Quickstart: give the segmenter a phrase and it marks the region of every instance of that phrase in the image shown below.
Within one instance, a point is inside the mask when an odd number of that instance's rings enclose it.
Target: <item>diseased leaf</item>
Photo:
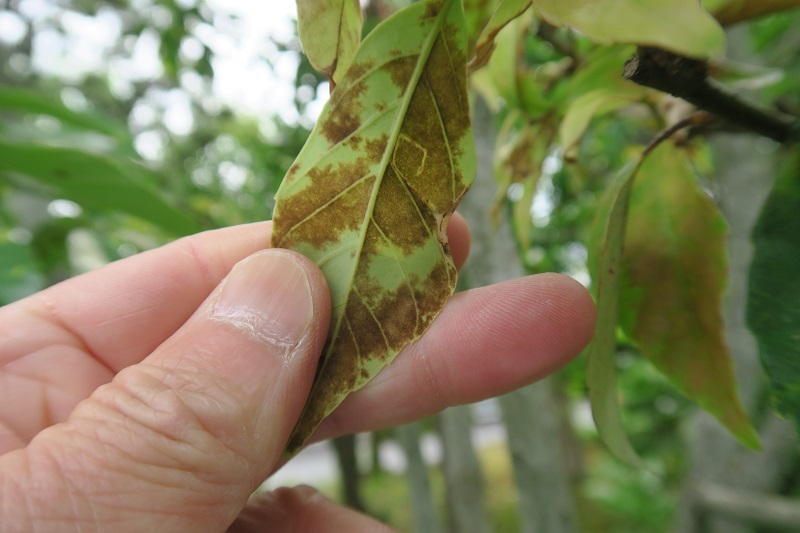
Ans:
[[[303,49],[314,68],[326,74],[331,82],[332,87],[340,81],[356,53],[361,37],[363,14],[358,0],[297,0],[298,32]]]
[[[755,249],[750,271],[747,322],[758,341],[761,360],[771,384],[771,391],[777,411],[793,423],[796,429],[800,430],[800,338],[800,251],[800,157],[793,157],[789,166],[780,176],[766,202],[753,232]]]
[[[570,26],[584,33],[591,39],[605,43],[629,43],[659,47],[683,55],[696,58],[705,58],[723,55],[725,44],[724,32],[716,21],[701,6],[697,0],[535,0],[534,6],[544,18],[553,24]]]
[[[0,175],[6,172],[22,174],[56,189],[60,195],[89,208],[104,210],[118,210],[143,219],[177,235],[194,233],[202,229],[197,223],[163,200],[156,192],[134,180],[131,176],[144,172],[133,165],[123,165],[109,157],[70,148],[0,142]]]
[[[701,190],[693,174],[685,152],[664,141],[647,158],[638,171],[631,198],[622,264],[623,284],[620,325],[626,333],[635,339],[642,353],[680,390],[717,418],[747,447],[759,448],[759,440],[738,398],[730,355],[724,339],[722,312],[722,297],[727,278],[728,266],[725,239],[727,227],[724,219],[708,196]]]
[[[503,0],[481,33],[476,44],[475,57],[470,61],[469,66],[470,70],[476,70],[484,65],[488,62],[495,47],[494,41],[498,33],[512,20],[518,17],[531,6],[533,0]]]
[[[460,0],[443,0],[414,3],[377,26],[362,44],[352,64],[326,104],[316,126],[277,193],[271,245],[297,250],[315,261],[326,275],[332,296],[332,318],[329,334],[309,399],[285,452],[295,454],[319,423],[351,392],[363,386],[407,344],[419,337],[437,315],[456,286],[456,271],[447,245],[446,228],[450,215],[473,179],[476,165],[466,86],[466,36]]]
[[[623,169],[606,192],[599,208],[594,227],[598,234],[593,240],[593,253],[590,257],[591,271],[596,273],[596,295],[598,312],[594,336],[589,349],[587,365],[587,383],[592,413],[599,436],[617,458],[630,465],[639,467],[643,464],[630,443],[623,427],[618,396],[616,373],[616,357],[617,349],[616,332],[618,316],[620,283],[620,268],[629,202],[634,179],[639,162],[632,162]]]

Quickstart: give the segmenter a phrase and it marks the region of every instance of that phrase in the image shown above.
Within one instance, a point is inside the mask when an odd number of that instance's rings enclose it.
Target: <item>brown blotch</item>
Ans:
[[[430,211],[414,193],[406,187],[390,165],[384,176],[380,192],[381,201],[376,204],[373,216],[374,222],[389,235],[389,244],[397,247],[401,253],[407,256],[423,245],[426,238],[431,232],[436,231],[435,222],[430,215]],[[377,250],[367,250],[376,254]],[[383,242],[377,242],[378,247]]]
[[[308,196],[301,194],[283,199],[275,213],[273,236],[273,241],[276,245],[289,248],[300,243],[309,243],[319,249],[339,240],[344,231],[358,231],[366,212],[375,178],[371,176],[362,181],[321,209],[319,207],[330,201],[323,196]],[[337,193],[344,188],[339,186]]]
[[[287,453],[291,454],[300,449],[317,426],[334,406],[334,400],[351,390],[355,384],[360,371],[358,351],[354,338],[346,324],[343,324],[333,343],[327,343],[323,351],[323,360],[318,370],[318,374],[303,413],[291,436],[286,448]],[[335,354],[335,360],[330,356]]]
[[[342,87],[331,95],[330,106],[331,112],[324,120],[321,126],[321,132],[331,144],[335,145],[356,131],[361,124],[361,114],[363,110],[361,99],[366,91],[366,84],[362,81],[348,87]]]
[[[360,62],[353,62],[348,68],[347,73],[349,79],[357,80],[366,74],[374,68],[374,63],[370,61],[362,61]]]
[[[341,231],[357,226],[359,222],[353,214],[360,211],[344,211],[349,216],[341,216],[341,210],[338,217],[329,212],[341,209],[358,209],[363,213],[366,209],[366,203],[369,197],[369,190],[364,190],[364,184],[357,186],[337,201],[338,207],[331,205],[319,212],[315,213],[319,208],[329,202],[348,187],[369,173],[369,162],[364,158],[360,158],[355,161],[336,165],[328,164],[323,167],[312,167],[308,172],[311,183],[307,188],[291,196],[280,197],[275,209],[272,241],[274,246],[289,246],[289,242],[284,242],[285,236],[301,223],[308,227],[302,234],[311,236],[310,242],[320,246],[337,239]],[[363,180],[372,183],[375,178]],[[292,241],[297,241],[299,235],[295,235]],[[306,220],[313,214],[314,220]]]
[[[376,139],[367,139],[365,143],[365,150],[368,160],[377,162],[381,160],[387,148],[389,138],[387,134],[383,134]]]
[[[437,2],[431,2],[427,4],[425,12],[423,14],[423,19],[431,18],[435,18],[441,12],[442,6],[445,0],[442,0]]]
[[[405,93],[407,89],[419,58],[418,54],[413,56],[397,57],[388,62],[382,67],[389,75],[393,83]]]

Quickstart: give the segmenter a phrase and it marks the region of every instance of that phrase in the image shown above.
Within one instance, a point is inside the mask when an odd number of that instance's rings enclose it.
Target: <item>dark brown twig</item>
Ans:
[[[717,83],[708,76],[708,66],[705,62],[680,56],[661,49],[649,47],[639,47],[636,55],[626,62],[622,76],[641,85],[674,95],[716,116],[722,120],[742,128],[765,136],[782,144],[797,142],[800,137],[800,127],[797,119],[765,109],[743,99]]]

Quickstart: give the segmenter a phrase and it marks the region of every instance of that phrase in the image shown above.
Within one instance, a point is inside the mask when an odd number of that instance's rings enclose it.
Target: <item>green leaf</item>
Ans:
[[[591,271],[596,273],[596,292],[598,315],[594,336],[589,349],[587,365],[587,383],[593,416],[600,438],[617,458],[630,465],[640,467],[642,463],[629,441],[623,426],[618,397],[616,370],[616,355],[617,349],[616,332],[618,316],[620,283],[620,269],[628,210],[632,187],[639,162],[631,162],[621,171],[602,199],[594,228],[599,235],[592,239],[594,252],[590,258]]]
[[[329,76],[332,87],[340,81],[356,53],[361,37],[363,14],[358,0],[297,0],[298,32],[303,49],[313,67]]]
[[[84,129],[91,130],[106,134],[119,139],[127,139],[129,136],[126,129],[120,127],[117,123],[100,115],[89,112],[75,112],[65,106],[59,101],[51,96],[44,95],[29,89],[21,89],[4,86],[0,86],[0,109],[6,108],[10,110],[50,116],[68,124]]]
[[[315,128],[277,193],[271,245],[294,249],[315,261],[326,275],[332,296],[332,320],[326,345],[308,403],[287,446],[286,454],[296,453],[322,419],[352,391],[362,387],[406,345],[420,336],[439,312],[455,287],[456,273],[446,240],[446,223],[474,177],[476,165],[466,86],[466,37],[464,15],[459,0],[418,2],[400,11],[376,27],[362,43],[353,62],[326,105]]]
[[[480,35],[499,5],[504,0],[463,0],[463,2],[468,39],[468,52],[467,57],[474,57],[476,43]]]
[[[146,172],[132,164],[125,165],[109,157],[69,148],[0,142],[0,173],[19,173],[52,187],[63,197],[93,209],[120,211],[139,217],[177,235],[193,234],[203,228],[174,207],[165,202],[156,192],[136,181],[134,177]]]
[[[602,43],[627,43],[659,47],[683,55],[696,58],[720,57],[724,52],[725,38],[723,30],[710,14],[703,9],[697,0],[536,0],[534,5],[543,17],[553,24],[570,26],[586,34],[589,38]]]
[[[495,47],[494,41],[499,32],[512,20],[518,17],[528,9],[532,5],[532,0],[503,0],[481,33],[476,44],[475,57],[470,61],[469,66],[470,70],[475,70],[481,67],[487,63]]]
[[[790,420],[800,432],[800,275],[800,189],[800,158],[794,157],[789,167],[781,174],[765,204],[753,232],[755,250],[750,272],[747,322],[758,341],[761,359],[771,384],[771,390],[778,413]]]
[[[493,45],[494,51],[489,57],[488,67],[472,73],[471,80],[490,106],[495,105],[498,97],[504,99],[509,108],[517,108],[522,106],[522,98],[519,80],[520,72],[520,65],[517,59],[522,39],[527,27],[530,23],[532,15],[524,14],[509,21],[494,37]]]
[[[634,87],[625,92],[612,89],[599,89],[585,94],[578,98],[569,106],[565,115],[559,126],[559,137],[564,153],[564,157],[568,159],[574,159],[576,155],[576,148],[593,118],[608,113],[616,111],[633,103],[643,98],[645,90]]]
[[[624,275],[620,324],[625,332],[635,339],[642,353],[680,390],[717,418],[747,447],[759,448],[759,438],[738,398],[729,350],[725,342],[722,314],[722,299],[728,272],[726,241],[727,225],[715,205],[701,189],[694,176],[685,152],[664,141],[646,159],[638,171],[631,198],[622,266]]]

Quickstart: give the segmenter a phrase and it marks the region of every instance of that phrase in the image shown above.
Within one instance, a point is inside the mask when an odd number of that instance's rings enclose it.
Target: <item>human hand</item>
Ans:
[[[269,222],[206,232],[117,262],[0,309],[0,483],[0,530],[205,531],[237,530],[378,531],[385,527],[364,516],[340,507],[307,486],[249,497],[279,463],[281,452],[306,400],[329,322],[330,298],[321,272],[306,258],[284,250],[261,250],[268,240]],[[318,429],[314,440],[396,425],[427,416],[447,407],[502,394],[548,375],[579,353],[591,336],[595,308],[583,287],[563,275],[541,275],[456,294],[422,338],[408,347],[368,385],[350,396]],[[464,262],[470,241],[466,223],[456,215],[447,231],[457,266]]]

